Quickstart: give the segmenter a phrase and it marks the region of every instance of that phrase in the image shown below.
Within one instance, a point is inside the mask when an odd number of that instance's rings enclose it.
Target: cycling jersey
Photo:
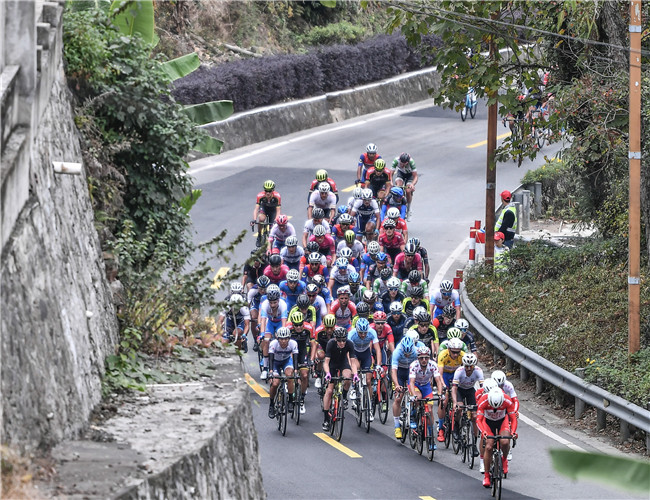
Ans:
[[[407,207],[406,205],[407,201],[405,196],[396,196],[390,192],[385,198],[381,210],[381,220],[383,221],[386,213],[388,209],[394,207],[400,209],[400,218],[405,219],[406,217]]]
[[[431,343],[437,344],[438,340],[437,331],[435,327],[431,325],[427,328],[426,332],[423,333],[419,330],[417,325],[413,325],[413,326],[409,328],[408,332],[412,331],[418,333],[421,342],[422,342],[431,350]]]
[[[354,258],[360,259],[363,254],[364,250],[363,244],[359,240],[355,240],[351,247],[349,246],[345,240],[338,242],[337,249],[337,256],[343,248],[348,247],[352,252]]]
[[[253,285],[249,291],[248,290],[247,298],[249,305],[250,310],[258,310],[259,308],[262,297],[263,296],[259,289],[258,285]],[[264,296],[265,299],[265,293]]]
[[[440,343],[440,350],[443,350],[448,348],[448,344],[450,339],[447,338]],[[467,345],[463,342],[463,345],[461,349],[465,352],[469,352]]]
[[[305,254],[304,250],[301,246],[291,247],[295,250],[291,251],[290,252],[289,247],[284,246],[280,252],[284,264],[290,269],[294,269],[299,270],[300,260]]]
[[[296,302],[298,296],[305,293],[306,289],[306,284],[302,281],[299,280],[294,288],[290,287],[286,279],[278,285],[281,291],[289,309],[293,308]]]
[[[467,376],[466,370],[464,366],[460,366],[455,370],[452,383],[460,388],[465,389],[471,389],[475,386],[476,382],[483,383],[484,379],[484,375],[480,367],[476,366],[474,368],[471,375]]]
[[[376,323],[371,323],[370,327],[375,330],[379,343],[379,347],[383,350],[386,343],[394,343],[394,338],[392,333],[392,329],[389,325],[385,323],[381,329],[381,330],[374,324]]]
[[[265,266],[258,262],[260,261],[255,261],[254,265],[247,262],[244,266],[243,273],[246,278],[246,283],[256,283],[257,279],[263,274]]]
[[[406,298],[404,294],[398,290],[392,297],[390,290],[387,290],[381,294],[379,298],[384,308],[384,311],[389,311],[390,304],[395,301],[402,303]]]
[[[469,332],[465,332],[461,338],[461,339],[469,349],[469,351],[473,352],[477,352],[477,348],[473,335]]]
[[[453,374],[458,367],[462,365],[462,357],[466,354],[462,349],[460,353],[455,359],[450,356],[448,348],[440,351],[438,355],[438,364],[439,370],[445,374]]]
[[[324,350],[326,348],[327,344],[333,335],[334,329],[328,332],[324,325],[317,328],[311,338],[316,341],[319,346]]]
[[[291,338],[285,348],[281,347],[278,339],[273,339],[269,345],[269,356],[273,355],[275,361],[282,361],[292,357],[293,354],[298,354],[298,345],[296,341]]]
[[[400,253],[402,245],[406,244],[405,243],[404,238],[402,234],[396,231],[395,230],[391,236],[384,232],[380,234],[379,241],[380,245],[384,246],[384,251],[390,255],[394,259],[398,253]],[[389,250],[394,250],[397,249],[397,252],[389,252]]]
[[[365,200],[359,199],[354,202],[352,209],[353,216],[358,216],[358,221],[363,219],[367,222],[373,215],[379,216],[379,208],[376,200]],[[365,228],[365,222],[363,225],[357,224],[358,231],[363,231]]]
[[[410,296],[412,291],[413,287],[418,286],[422,287],[424,294],[424,298],[427,299],[429,295],[428,290],[428,285],[424,279],[421,279],[419,283],[414,284],[407,279],[403,281],[400,287],[401,292],[406,296]]]
[[[315,224],[313,219],[310,219],[305,222],[303,229],[303,233],[307,233],[311,236],[313,234],[313,230],[316,225],[321,225],[325,228],[327,233],[331,233],[331,228],[329,224],[326,220],[321,220],[321,222],[316,223]]]
[[[383,189],[386,185],[386,184],[391,182],[392,172],[391,170],[384,168],[383,170],[379,171],[372,167],[366,171],[365,181],[369,188],[373,191],[373,195],[376,197],[379,190]]]
[[[326,344],[325,357],[330,359],[329,363],[330,373],[336,374],[336,371],[350,368],[347,358],[348,354],[350,358],[356,358],[354,347],[353,343],[349,340],[347,340],[343,347],[339,347],[335,338],[333,338]]]
[[[440,375],[437,365],[434,360],[429,360],[424,369],[421,366],[419,360],[415,359],[409,366],[409,379],[414,381],[415,384],[419,386],[430,383],[432,379]]]
[[[503,404],[497,409],[492,408],[488,401],[488,394],[483,394],[477,404],[477,424],[480,430],[486,435],[491,435],[496,430],[490,426],[488,422],[505,421],[500,430],[503,431],[508,423],[511,433],[516,433],[518,423],[517,412],[512,401],[509,396],[505,395]]]
[[[453,289],[450,296],[443,296],[441,290],[437,289],[433,294],[431,298],[431,303],[435,305],[437,309],[439,309],[441,313],[443,308],[447,305],[451,304],[455,306],[460,306],[459,292]]]
[[[316,275],[321,275],[327,282],[329,279],[329,271],[324,262],[314,270],[311,265],[306,263],[306,256],[301,259],[301,265],[303,260],[305,261],[305,264],[302,270],[301,279],[308,282]],[[324,255],[322,259],[325,259]]]
[[[225,329],[227,333],[231,333],[237,328],[243,329],[245,320],[250,320],[250,316],[249,307],[243,306],[234,312],[230,310],[226,312],[221,313],[225,320]]]
[[[322,296],[318,295],[315,297],[310,297],[311,304],[314,308],[316,312],[316,320],[315,325],[316,327],[320,326],[323,317],[328,313],[328,309],[325,300]]]
[[[408,229],[406,221],[402,218],[399,218],[395,221],[396,223],[395,231],[404,234],[408,231]],[[383,226],[386,219],[385,218],[380,227],[380,233],[381,235],[385,231]]]
[[[368,153],[364,153],[360,155],[358,165],[358,169],[360,166],[361,170],[360,180],[362,181],[365,180],[368,168],[374,167],[376,160],[382,158],[381,155],[376,154],[374,160],[372,160],[368,157]]]
[[[335,243],[332,237],[327,233],[320,241],[313,235],[309,237],[309,241],[316,241],[319,245],[319,253],[326,256],[331,256],[335,255],[336,251]]]
[[[281,197],[279,193],[275,191],[272,192],[272,196],[269,198],[265,196],[265,190],[257,194],[256,204],[258,204],[261,210],[267,215],[274,214],[276,210],[281,204]]]
[[[272,284],[279,285],[282,281],[286,279],[286,275],[290,269],[286,265],[282,264],[279,269],[279,274],[274,274],[271,266],[268,264],[264,270],[264,275],[268,277]]]
[[[413,317],[413,312],[416,307],[424,307],[429,314],[430,312],[430,305],[428,299],[420,299],[417,304],[414,303],[412,297],[406,297],[402,303],[402,307],[404,314],[408,317]]]
[[[421,272],[423,271],[422,261],[419,254],[415,254],[409,266],[406,260],[406,256],[403,252],[398,254],[394,261],[394,266],[393,266],[396,271],[395,275],[401,279],[406,279],[408,275],[411,270],[415,269]]]
[[[328,211],[336,208],[336,195],[330,191],[325,198],[321,197],[320,191],[314,191],[310,196],[309,201],[309,205],[313,207],[322,208],[325,212],[326,216],[328,215]]]
[[[396,347],[392,355],[391,364],[391,368],[395,369],[399,368],[403,368],[408,370],[412,362],[417,360],[417,347],[424,347],[423,343],[418,341],[410,353],[405,353],[404,354],[401,341]]]
[[[290,317],[292,313],[299,311],[303,313],[304,321],[307,323],[314,324],[316,317],[316,309],[311,305],[305,310],[300,309],[295,305],[288,311],[288,317]]]
[[[386,285],[387,280],[383,280],[381,277],[374,280],[372,287],[373,292],[378,295],[380,302],[381,300],[381,296],[388,291],[387,284]],[[386,311],[386,308],[382,300],[382,306]]]
[[[342,228],[340,224],[334,224],[332,227],[332,233],[337,241],[341,239],[345,237],[344,236],[346,229]],[[347,227],[347,230],[353,230],[354,232],[354,224],[352,224]]]
[[[399,156],[393,160],[391,168],[395,171],[396,175],[399,174],[405,174],[410,176],[416,170],[416,166],[414,160],[410,159],[408,163],[401,163],[399,160]]]
[[[363,352],[369,350],[371,345],[379,343],[375,329],[369,328],[367,333],[364,338],[361,337],[355,327],[348,333],[348,339],[354,344],[354,348],[358,353]]]
[[[386,313],[388,314],[387,320],[387,324],[391,327],[393,333],[395,344],[399,343],[402,339],[403,336],[407,318],[402,312],[398,316]]]
[[[336,316],[336,325],[344,327],[347,329],[350,327],[352,318],[357,315],[356,307],[352,302],[348,303],[347,307],[343,308],[340,304],[338,299],[333,302],[331,307],[330,312]]]
[[[330,185],[331,191],[331,192],[336,193],[338,192],[336,184],[334,180],[328,177],[325,181],[320,181],[316,179],[313,180],[310,186],[310,192],[312,192],[317,189],[318,185],[322,182],[326,182]]]
[[[282,319],[287,318],[288,311],[286,302],[282,299],[280,299],[278,304],[275,309],[272,309],[268,299],[265,298],[262,302],[260,306],[260,318],[266,318],[272,322],[281,322]]]
[[[330,278],[340,285],[348,285],[349,277],[350,273],[356,272],[355,268],[352,265],[348,264],[347,267],[342,270],[338,268],[338,266],[333,267],[331,273]]]
[[[287,223],[283,230],[276,222],[272,227],[268,237],[268,241],[275,247],[282,248],[287,237],[297,235],[294,227],[291,223]]]

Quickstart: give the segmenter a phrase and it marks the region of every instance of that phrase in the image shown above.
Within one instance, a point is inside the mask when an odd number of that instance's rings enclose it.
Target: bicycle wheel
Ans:
[[[470,469],[473,469],[475,461],[474,450],[475,443],[473,426],[471,420],[468,423],[468,441],[467,445],[468,451],[468,464]]]
[[[338,410],[339,400],[335,395],[332,399],[330,409],[330,430],[329,432],[331,436],[334,436]]]
[[[356,398],[354,401],[353,406],[355,414],[357,424],[359,427],[362,425],[363,417],[361,406],[362,393],[359,389],[358,384],[355,384],[354,390],[356,394]]]
[[[450,413],[446,412],[445,419],[443,426],[444,432],[444,438],[445,448],[449,448],[451,437],[452,430],[451,429],[451,422],[449,418],[449,414]]]
[[[262,347],[262,341],[259,342],[257,353],[258,355],[258,366],[260,370],[260,374],[264,369],[263,365],[263,361],[264,357]]]
[[[501,495],[501,489],[502,467],[502,462],[500,452],[495,452],[492,457],[492,496],[500,499]]]
[[[425,434],[426,438],[427,452],[427,456],[430,462],[433,460],[435,449],[434,450],[435,442],[435,435],[434,431],[433,420],[430,413],[426,411],[425,418],[426,432]]]
[[[545,144],[546,138],[546,130],[541,127],[536,127],[535,132],[536,140],[538,148],[541,150]]]
[[[385,424],[388,416],[389,408],[388,389],[386,379],[380,379],[379,390],[381,400],[379,403],[379,417],[382,424]]]
[[[416,432],[416,437],[417,441],[416,445],[416,449],[419,455],[422,455],[424,444],[425,428],[426,424],[424,415],[423,415],[421,410],[417,412],[417,420],[418,426]]]
[[[476,115],[477,106],[477,102],[475,101],[473,101],[471,106],[470,109],[470,115],[472,119],[474,119]]]
[[[339,402],[337,409],[336,422],[336,426],[334,434],[335,439],[340,442],[342,436],[344,419],[344,405]]]
[[[299,425],[300,419],[300,407],[301,407],[300,403],[302,396],[302,392],[300,382],[296,381],[296,387],[294,393],[294,408],[292,417],[296,417],[295,418],[296,425]]]
[[[409,435],[409,443],[412,449],[415,449],[417,444],[417,421],[416,417],[409,412],[409,416],[407,428],[407,431]],[[411,425],[412,423],[416,423],[416,429],[413,429]]]
[[[469,445],[468,430],[466,421],[463,419],[461,430],[460,438],[461,454],[461,462],[466,463],[469,457],[468,455],[469,449]]]
[[[460,439],[458,439],[452,434],[451,440],[452,442],[452,448],[455,454],[459,454],[461,447],[461,443]],[[456,425],[454,421],[454,428],[458,434],[460,430],[461,430],[460,425]]]
[[[371,408],[371,404],[369,388],[367,386],[363,386],[363,392],[362,407],[363,417],[365,421],[365,427],[366,433],[369,433],[371,421],[370,422]]]
[[[402,436],[400,439],[401,443],[404,443],[406,439],[407,433],[410,430],[408,424],[408,418],[406,404],[405,399],[407,396],[405,395],[402,400],[401,406],[400,419],[400,427],[402,432]]]
[[[467,116],[467,112],[468,108],[466,103],[461,110],[460,112],[461,120],[464,122],[466,120]]]

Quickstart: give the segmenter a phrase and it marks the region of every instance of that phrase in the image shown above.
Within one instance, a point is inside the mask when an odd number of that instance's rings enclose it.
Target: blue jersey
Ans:
[[[282,293],[284,294],[288,309],[291,310],[296,303],[297,297],[301,294],[306,293],[306,284],[302,281],[299,280],[297,285],[294,290],[289,287],[286,280],[285,280],[280,283],[279,287]]]
[[[354,345],[355,351],[360,352],[364,352],[370,348],[371,344],[375,344],[379,342],[376,332],[373,328],[369,328],[365,338],[362,339],[354,327],[348,334],[348,338]]]
[[[397,345],[392,355],[391,364],[391,368],[397,369],[398,368],[404,368],[408,369],[413,361],[417,361],[417,347],[424,347],[423,343],[418,341],[415,345],[411,352],[412,353],[407,354],[403,352],[402,346],[401,342]]]

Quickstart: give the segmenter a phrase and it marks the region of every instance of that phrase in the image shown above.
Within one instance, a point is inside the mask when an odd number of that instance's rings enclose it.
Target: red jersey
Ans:
[[[394,343],[394,337],[392,332],[392,328],[386,323],[384,323],[382,331],[380,332],[374,322],[369,325],[376,331],[376,333],[379,341],[379,345],[380,349],[384,348],[386,342],[390,343]]]
[[[407,225],[406,221],[402,218],[401,217],[397,219],[396,224],[396,232],[399,232],[403,233],[407,232]],[[386,218],[382,222],[380,228],[380,236],[385,232],[383,227],[385,222]]]
[[[518,423],[517,420],[517,413],[515,405],[509,396],[504,393],[504,401],[502,405],[496,409],[492,408],[488,401],[488,394],[484,393],[477,402],[477,425],[482,432],[487,435],[492,435],[492,431],[485,420],[497,421],[508,417],[510,424],[510,429],[513,434],[516,433]]]
[[[286,280],[286,275],[289,270],[288,266],[283,264],[280,266],[280,270],[278,274],[274,274],[270,265],[268,264],[264,270],[264,275],[270,279],[271,283],[279,285],[281,281]]]
[[[402,234],[398,232],[394,232],[392,238],[389,238],[386,233],[381,233],[379,239],[379,243],[385,248],[399,248],[405,244]]]
[[[336,184],[333,179],[332,179],[328,177],[326,181],[319,181],[316,179],[313,180],[310,186],[310,191],[312,191],[316,190],[318,185],[322,182],[326,182],[330,185],[331,191],[331,192],[336,193],[337,193],[337,188]]]
[[[270,208],[274,209],[281,205],[281,197],[279,193],[275,191],[272,192],[272,197],[268,198],[264,195],[267,193],[263,191],[257,194],[256,204],[260,205],[261,208]]]
[[[348,329],[351,325],[352,318],[357,315],[356,307],[352,301],[350,301],[345,309],[341,307],[338,299],[332,303],[330,313],[336,315],[336,325]]]

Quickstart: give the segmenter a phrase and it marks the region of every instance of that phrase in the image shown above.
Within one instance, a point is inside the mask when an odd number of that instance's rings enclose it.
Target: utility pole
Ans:
[[[488,97],[495,100],[488,108],[487,158],[486,177],[486,213],[485,218],[486,222],[485,249],[485,264],[489,270],[493,270],[494,258],[494,237],[495,215],[496,170],[495,156],[496,144],[497,115],[498,111],[497,93],[497,89],[491,89]],[[489,54],[493,64],[498,65],[495,45],[493,39],[494,35],[490,35]],[[495,13],[491,17],[495,19]]]
[[[629,30],[630,34],[629,91],[629,244],[628,295],[628,348],[629,354],[637,352],[640,348],[640,200],[641,142],[640,138],[641,128],[641,0],[630,0],[630,19]]]

